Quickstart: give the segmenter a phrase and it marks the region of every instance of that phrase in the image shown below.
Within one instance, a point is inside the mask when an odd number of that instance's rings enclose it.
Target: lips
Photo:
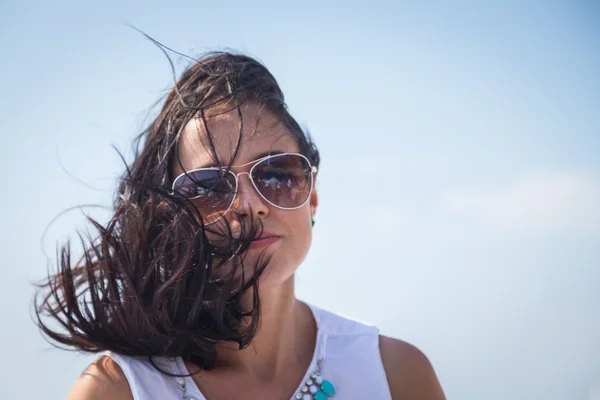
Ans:
[[[277,234],[265,231],[263,231],[262,234],[257,234],[254,240],[254,241],[259,240],[268,239],[266,238],[280,237]]]
[[[250,249],[255,248],[264,247],[272,244],[278,241],[280,238],[279,236],[273,233],[267,232],[263,232],[262,235],[258,236],[252,242],[249,247]]]

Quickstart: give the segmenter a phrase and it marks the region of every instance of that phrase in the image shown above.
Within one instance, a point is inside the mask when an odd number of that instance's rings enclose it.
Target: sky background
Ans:
[[[310,130],[323,156],[318,185],[320,201],[312,250],[298,273],[298,296],[322,307],[378,325],[383,333],[414,343],[429,356],[449,399],[600,400],[600,3],[590,1],[346,2],[243,2],[63,1],[49,2],[20,0],[0,2],[0,110],[1,116],[0,168],[3,184],[1,202],[3,278],[0,282],[0,353],[0,398],[63,398],[91,357],[53,349],[42,339],[30,316],[33,283],[44,276],[47,264],[41,248],[52,255],[56,245],[86,226],[81,212],[70,212],[51,225],[42,244],[42,234],[54,217],[69,207],[85,204],[109,205],[122,166],[112,144],[129,156],[130,142],[150,120],[153,105],[173,83],[169,65],[161,51],[125,24],[131,23],[172,48],[193,55],[209,50],[232,48],[260,58],[279,80],[293,115]],[[174,58],[178,72],[186,66],[186,59]],[[106,211],[89,210],[92,216],[106,218]]]

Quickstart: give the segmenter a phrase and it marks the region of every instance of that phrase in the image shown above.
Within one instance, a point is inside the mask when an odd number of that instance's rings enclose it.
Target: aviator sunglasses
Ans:
[[[244,167],[251,166],[248,172],[235,173],[225,168],[216,167],[200,168],[185,172],[174,179],[172,186],[172,191],[190,200],[198,209],[206,225],[214,223],[224,216],[233,206],[238,190],[239,175],[247,174],[252,184],[260,196],[271,205],[280,209],[289,210],[300,208],[308,201],[313,189],[314,175],[317,171],[317,167],[311,165],[309,161],[304,155],[296,153],[281,153],[264,157],[236,167]]]

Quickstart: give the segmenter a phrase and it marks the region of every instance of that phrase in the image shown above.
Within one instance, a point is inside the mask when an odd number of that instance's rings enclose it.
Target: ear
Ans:
[[[311,216],[312,219],[314,220],[318,206],[318,195],[316,189],[317,188],[313,188],[309,201]]]

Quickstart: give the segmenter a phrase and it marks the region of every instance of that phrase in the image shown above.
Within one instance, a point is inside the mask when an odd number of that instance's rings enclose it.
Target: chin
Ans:
[[[260,283],[262,287],[274,287],[283,284],[293,277],[299,265],[286,263],[279,261],[275,255],[274,255],[260,277]]]

